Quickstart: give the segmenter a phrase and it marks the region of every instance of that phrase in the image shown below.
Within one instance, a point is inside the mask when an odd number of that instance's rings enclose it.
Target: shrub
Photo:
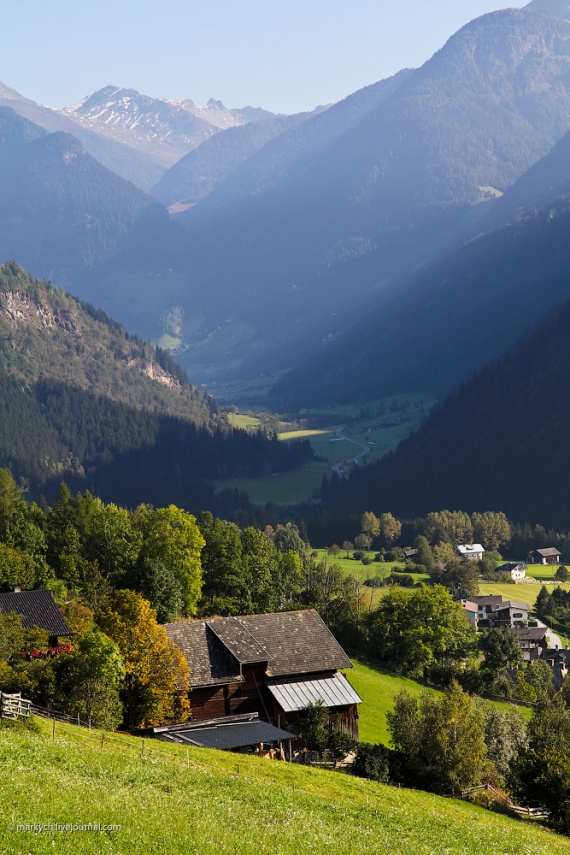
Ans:
[[[390,760],[391,750],[385,746],[380,744],[359,743],[357,747],[355,760],[352,766],[352,773],[357,776],[385,783],[389,780],[390,772]]]
[[[407,588],[413,587],[415,583],[413,577],[408,574],[400,572],[396,574],[394,570],[386,580],[386,584],[397,585]]]

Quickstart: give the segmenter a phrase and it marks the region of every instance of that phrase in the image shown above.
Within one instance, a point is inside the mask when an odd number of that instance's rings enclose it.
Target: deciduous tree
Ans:
[[[181,652],[169,642],[165,629],[158,624],[155,611],[141,595],[128,590],[121,590],[114,594],[111,605],[102,610],[98,620],[100,628],[118,644],[125,663],[125,677],[122,693],[125,709],[125,720],[131,728],[174,720],[185,720],[189,712],[188,693],[188,666]]]

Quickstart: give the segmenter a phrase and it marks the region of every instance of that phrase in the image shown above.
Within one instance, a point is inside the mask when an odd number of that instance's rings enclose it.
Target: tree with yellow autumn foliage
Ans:
[[[109,605],[102,610],[98,619],[99,627],[118,644],[125,663],[125,674],[124,685],[121,693],[125,710],[125,721],[130,729],[171,721],[182,721],[188,718],[190,710],[188,695],[189,668],[182,652],[169,641],[165,629],[158,624],[155,609],[139,594],[129,590],[120,590],[115,593]]]

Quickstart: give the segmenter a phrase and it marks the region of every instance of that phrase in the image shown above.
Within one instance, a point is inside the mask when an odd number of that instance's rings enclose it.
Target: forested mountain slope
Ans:
[[[520,221],[474,240],[412,279],[403,293],[387,305],[370,311],[367,317],[317,355],[306,360],[286,375],[275,387],[272,393],[281,406],[292,408],[378,398],[407,391],[427,391],[438,396],[449,390],[484,362],[501,354],[531,325],[552,307],[570,297],[570,246],[567,238],[570,227],[570,198],[563,197],[542,211],[528,211]]]
[[[292,116],[273,116],[262,121],[254,121],[238,126],[230,127],[211,137],[179,160],[168,170],[151,190],[151,194],[168,206],[178,203],[187,206],[193,205],[207,196],[236,169],[256,152],[272,140],[303,121],[310,115],[305,113]]]
[[[461,509],[471,512],[493,508],[503,510],[510,519],[558,528],[567,526],[570,510],[565,474],[570,466],[570,437],[568,431],[570,416],[570,301],[567,301],[524,337],[502,357],[484,367],[445,400],[417,432],[404,441],[395,453],[371,466],[354,472],[347,484],[329,494],[330,510],[391,510],[400,516],[413,517],[438,509]]]
[[[105,499],[133,506],[145,500],[157,504],[175,501],[196,510],[216,505],[217,500],[205,480],[237,475],[253,475],[292,468],[312,454],[307,442],[289,449],[286,444],[231,429],[212,399],[197,391],[171,357],[148,344],[127,335],[122,327],[91,306],[82,303],[10,262],[0,266],[0,466],[8,466],[34,490],[52,495],[62,477],[79,490],[88,487]]]

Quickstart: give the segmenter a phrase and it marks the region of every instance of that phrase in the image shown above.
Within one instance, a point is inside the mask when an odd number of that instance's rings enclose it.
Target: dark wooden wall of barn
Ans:
[[[237,714],[257,712],[261,718],[268,718],[270,713],[270,696],[264,685],[264,673],[263,668],[243,668],[243,682],[236,682],[216,687],[194,688],[190,692],[191,715],[192,721],[197,721]]]

